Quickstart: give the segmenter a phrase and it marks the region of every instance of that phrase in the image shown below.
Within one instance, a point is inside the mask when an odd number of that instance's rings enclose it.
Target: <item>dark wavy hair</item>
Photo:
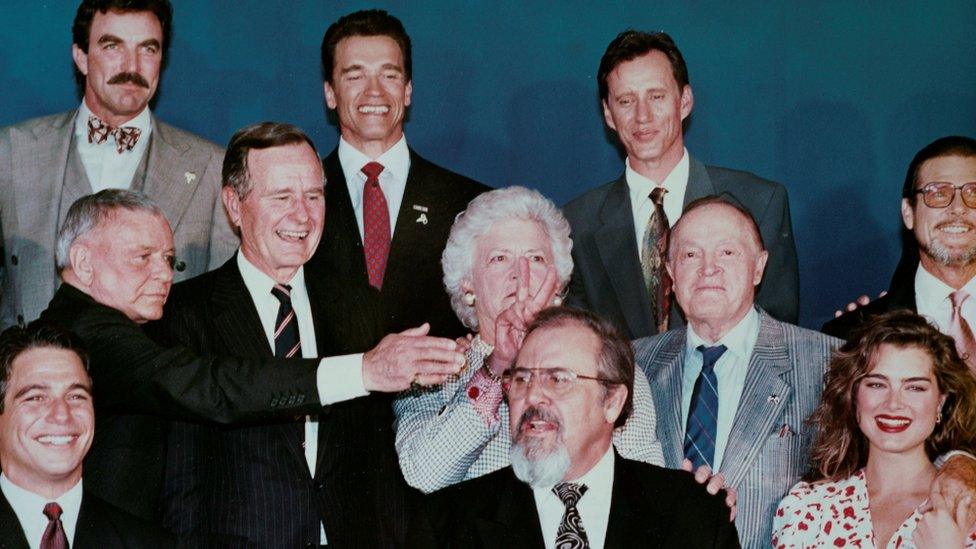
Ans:
[[[906,309],[870,317],[833,356],[826,375],[822,401],[809,420],[815,427],[816,432],[811,454],[811,471],[806,480],[813,481],[823,479],[837,480],[848,477],[867,463],[868,442],[858,426],[856,394],[861,381],[874,365],[879,348],[885,344],[904,349],[919,349],[931,358],[938,390],[947,397],[942,409],[942,418],[924,444],[930,459],[952,449],[971,450],[976,447],[976,379],[956,351],[952,338],[940,332],[923,317]]]
[[[667,57],[671,65],[673,76],[678,86],[679,94],[689,83],[688,71],[684,58],[672,38],[666,33],[662,31],[648,33],[631,29],[620,33],[611,41],[601,59],[597,75],[598,88],[601,101],[608,101],[608,76],[620,64],[643,56],[653,51],[659,51]]]
[[[15,359],[23,353],[34,348],[51,348],[68,350],[78,355],[86,372],[89,370],[89,356],[83,344],[74,334],[59,326],[44,321],[36,320],[25,327],[15,326],[9,328],[0,333],[0,414],[4,413],[4,405]]]

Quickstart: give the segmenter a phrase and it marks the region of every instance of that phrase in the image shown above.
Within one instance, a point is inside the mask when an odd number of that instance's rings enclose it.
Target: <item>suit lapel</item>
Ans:
[[[349,193],[345,176],[336,149],[322,161],[327,177],[326,188],[326,209],[325,228],[322,241],[316,254],[316,259],[329,264],[335,261],[348,261],[343,265],[338,265],[330,271],[346,273],[355,279],[356,284],[366,284],[367,278],[362,240]]]
[[[716,191],[711,181],[706,168],[704,164],[690,156],[689,161],[689,176],[682,207],[686,207],[690,202],[703,197],[716,194]]]
[[[114,527],[102,503],[86,492],[83,494],[73,543],[69,543],[71,547],[124,547],[125,544]]]
[[[31,131],[11,132],[12,162],[12,178],[17,207],[13,213],[24,233],[47,244],[42,247],[53,251],[58,222],[38,223],[38,220],[57,220],[62,193],[67,186],[80,195],[91,194],[91,189],[84,180],[63,181],[73,134],[77,111],[70,111],[55,119],[48,125],[33,127]]]
[[[673,468],[679,467],[683,459],[683,442],[685,427],[682,423],[682,384],[686,337],[686,329],[672,330],[666,334],[659,350],[655,355],[653,367],[660,373],[652,384],[652,391],[663,393],[657,400],[665,405],[666,410],[658,410],[659,424],[663,425],[665,429],[658,429],[657,433],[665,453],[666,466]]]
[[[29,547],[25,534],[14,511],[5,497],[0,491],[0,547],[7,549],[28,549]]]
[[[475,526],[484,546],[508,549],[512,547],[544,547],[544,542],[534,497],[530,488],[516,478],[509,467],[497,488],[498,503],[493,516],[477,518]]]
[[[661,540],[662,534],[660,526],[666,523],[662,520],[669,515],[666,499],[649,497],[641,492],[643,485],[632,469],[632,464],[615,455],[615,468],[610,510],[604,547],[624,547],[640,544],[653,545],[653,540]]]
[[[749,468],[750,463],[755,459],[791,397],[793,387],[782,378],[791,370],[795,361],[790,358],[790,347],[785,341],[782,327],[764,312],[760,312],[760,332],[750,360],[743,389],[720,469],[726,475],[726,484],[734,487],[743,479]]]
[[[437,210],[440,203],[438,194],[433,187],[434,183],[428,175],[425,162],[411,149],[410,154],[410,167],[400,208],[398,213],[384,278],[384,292],[395,291],[413,291],[394,282],[411,279],[409,271],[415,258],[415,250],[423,246],[428,239],[429,229],[432,222],[436,223],[444,221],[438,218],[445,213]],[[427,210],[426,211],[414,209],[414,205]],[[454,223],[452,218],[448,223]],[[394,280],[393,284],[386,283]],[[423,219],[427,222],[417,221]]]
[[[235,349],[236,356],[272,358],[274,355],[270,348],[256,308],[237,266],[237,258],[236,254],[217,271],[212,299],[214,315],[214,324],[225,349]],[[291,424],[282,424],[278,430],[284,439],[285,447],[304,465],[305,457],[302,448],[304,429],[297,429]]]
[[[205,153],[192,149],[187,142],[180,141],[177,135],[167,126],[152,116],[153,130],[147,153],[149,157],[144,176],[144,182],[134,181],[133,188],[139,188],[140,184],[144,192],[151,197],[161,207],[175,232],[201,181],[208,159]]]
[[[650,321],[651,313],[649,299],[645,288],[634,234],[635,230],[628,188],[625,180],[622,176],[612,186],[605,199],[600,211],[600,217],[603,224],[594,234],[596,246],[620,307],[632,333],[637,334],[653,333]]]

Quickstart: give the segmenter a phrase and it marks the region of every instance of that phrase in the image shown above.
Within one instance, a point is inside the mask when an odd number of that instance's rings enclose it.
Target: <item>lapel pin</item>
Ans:
[[[186,184],[191,184],[196,178],[197,177],[195,173],[187,171],[183,174],[186,182]]]
[[[426,206],[418,205],[414,204],[412,207],[415,211],[424,212],[424,213],[428,212],[428,208]]]
[[[767,401],[770,403],[775,404],[773,405],[779,404],[780,400],[780,399],[779,395],[773,394],[768,397]]]
[[[424,225],[428,225],[428,219],[425,213],[421,213],[419,217],[417,218],[416,223],[420,223]]]
[[[778,434],[779,438],[783,438],[794,433],[788,424],[783,424],[780,428]]]

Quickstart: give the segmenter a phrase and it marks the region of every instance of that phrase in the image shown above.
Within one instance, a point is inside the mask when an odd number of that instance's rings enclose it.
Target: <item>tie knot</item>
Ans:
[[[668,191],[663,187],[655,187],[651,192],[649,196],[652,201],[657,205],[662,205],[665,195]]]
[[[43,510],[44,515],[50,520],[59,520],[62,514],[62,509],[58,503],[54,502],[50,502],[45,505]]]
[[[384,166],[377,162],[369,162],[360,169],[367,177],[367,183],[372,182],[377,182],[379,174],[384,170]]]
[[[958,290],[951,293],[949,295],[953,308],[958,308],[971,296],[964,290]]]
[[[279,284],[275,284],[272,288],[271,293],[278,299],[280,303],[290,305],[290,295],[291,287],[288,285]]]
[[[567,506],[575,506],[588,489],[588,488],[585,484],[571,483],[559,483],[554,486],[552,490],[555,495]]]
[[[718,345],[710,347],[704,345],[700,345],[696,348],[703,355],[703,370],[709,370],[713,368],[717,361],[724,353],[728,348],[724,345]]]

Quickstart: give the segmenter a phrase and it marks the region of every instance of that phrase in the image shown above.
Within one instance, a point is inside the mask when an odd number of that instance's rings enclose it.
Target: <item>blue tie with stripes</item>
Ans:
[[[291,287],[287,285],[275,284],[270,292],[281,302],[276,320],[274,337],[275,341],[275,358],[290,358],[300,353],[301,345],[297,319],[291,303],[290,295]]]
[[[694,386],[690,404],[684,443],[684,454],[692,463],[696,469],[702,465],[707,465],[713,469],[718,408],[717,380],[714,370],[715,364],[727,349],[724,345],[709,347],[701,345],[696,348],[703,355],[703,366]]]

